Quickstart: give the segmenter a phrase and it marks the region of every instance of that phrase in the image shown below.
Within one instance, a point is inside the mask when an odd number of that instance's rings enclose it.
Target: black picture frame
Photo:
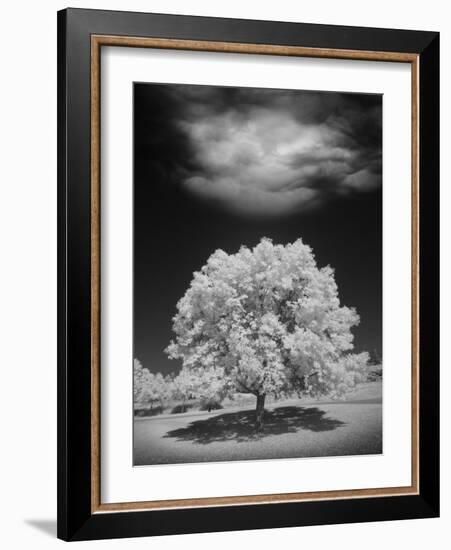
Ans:
[[[58,537],[65,540],[80,540],[282,527],[436,517],[439,513],[439,76],[439,33],[429,32],[199,17],[77,9],[66,9],[58,13]],[[419,103],[418,135],[419,165],[419,382],[418,391],[419,413],[419,490],[417,495],[408,495],[235,505],[96,513],[92,509],[92,465],[91,412],[92,381],[91,362],[92,347],[91,302],[91,39],[92,35],[101,35],[304,47],[347,51],[394,52],[418,55],[419,79],[418,95]]]

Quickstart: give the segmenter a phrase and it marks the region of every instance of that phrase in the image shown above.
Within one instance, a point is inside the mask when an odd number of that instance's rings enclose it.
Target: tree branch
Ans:
[[[320,373],[319,371],[314,371],[306,376],[308,377],[309,378]]]
[[[245,385],[242,381],[237,378],[236,381],[245,391],[245,393],[249,393],[254,395],[257,396],[258,394],[258,392],[252,390]]]

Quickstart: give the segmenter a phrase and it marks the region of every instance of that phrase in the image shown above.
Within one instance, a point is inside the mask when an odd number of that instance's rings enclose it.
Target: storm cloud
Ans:
[[[242,215],[269,217],[312,209],[337,196],[343,197],[376,189],[382,182],[382,96],[375,95],[326,92],[181,85],[153,85],[142,88],[150,107],[148,118],[142,121],[148,134],[143,153],[153,166],[151,173],[167,178],[168,182],[181,187],[183,191]]]
[[[375,350],[382,356],[382,220],[381,151],[382,96],[375,95],[178,85],[143,82],[133,86],[133,183],[134,206],[133,235],[134,355],[154,372],[174,373],[181,367],[163,352],[173,337],[172,322],[176,303],[185,292],[194,274],[217,248],[233,254],[243,245],[254,247],[264,235],[277,243],[285,244],[301,238],[313,248],[319,266],[333,265],[342,303],[355,307],[362,319],[355,331],[356,352]]]

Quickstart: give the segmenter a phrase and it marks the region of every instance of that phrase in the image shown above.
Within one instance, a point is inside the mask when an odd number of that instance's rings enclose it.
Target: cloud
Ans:
[[[175,140],[185,140],[183,158],[173,159],[173,166],[177,179],[185,190],[228,209],[245,215],[270,216],[303,211],[319,206],[334,196],[348,196],[373,190],[381,185],[382,159],[382,96],[344,93],[178,85],[165,87],[165,92],[170,98],[170,105],[161,111],[171,118],[170,128]]]

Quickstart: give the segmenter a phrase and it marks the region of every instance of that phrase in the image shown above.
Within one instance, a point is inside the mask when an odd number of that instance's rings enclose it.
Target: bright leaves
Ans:
[[[177,305],[177,312],[173,320],[174,339],[166,350],[170,358],[182,360],[183,366],[179,375],[172,380],[164,379],[161,375],[145,374],[135,366],[136,398],[164,393],[162,385],[168,387],[170,393],[180,399],[202,396],[206,399],[220,400],[237,392],[254,394],[257,398],[257,429],[261,427],[265,395],[276,396],[298,394],[341,396],[367,377],[368,353],[354,354],[351,328],[359,323],[359,317],[355,310],[341,305],[333,271],[331,267],[318,268],[311,248],[299,240],[286,246],[274,244],[265,238],[252,249],[244,246],[235,254],[228,254],[220,249],[214,252],[200,271],[195,272],[191,284]],[[153,391],[141,391],[141,380],[156,387]]]

